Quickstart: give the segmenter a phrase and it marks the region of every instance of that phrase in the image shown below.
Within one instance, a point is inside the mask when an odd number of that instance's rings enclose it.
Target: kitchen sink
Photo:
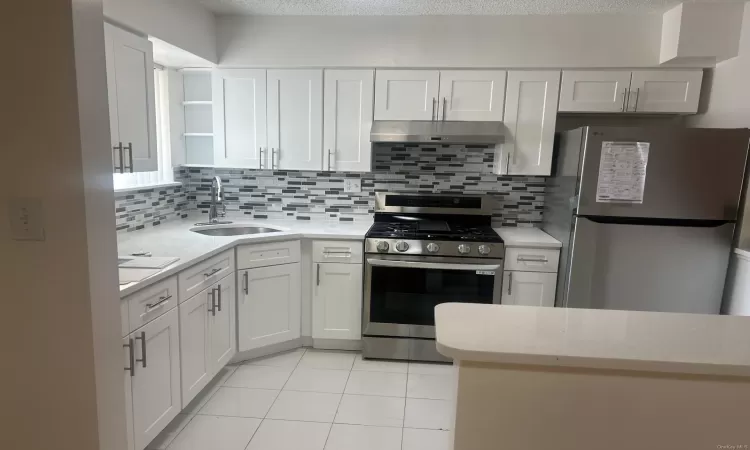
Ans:
[[[255,226],[234,226],[230,227],[202,228],[194,228],[190,231],[197,233],[210,236],[231,236],[267,233],[281,232],[282,230],[272,228]]]

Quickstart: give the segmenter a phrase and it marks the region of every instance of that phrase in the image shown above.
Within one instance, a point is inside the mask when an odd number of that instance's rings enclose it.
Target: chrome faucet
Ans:
[[[209,211],[209,224],[224,224],[233,223],[230,221],[225,221],[219,220],[219,217],[224,218],[226,215],[226,206],[224,203],[224,192],[220,176],[215,176],[212,181],[211,190],[211,203]]]

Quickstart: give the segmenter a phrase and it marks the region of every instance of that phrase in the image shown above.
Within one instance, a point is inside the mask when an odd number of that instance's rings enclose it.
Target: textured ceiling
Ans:
[[[577,14],[600,13],[660,13],[682,1],[678,0],[192,0],[198,1],[208,9],[218,14],[277,15],[503,15],[526,14]]]

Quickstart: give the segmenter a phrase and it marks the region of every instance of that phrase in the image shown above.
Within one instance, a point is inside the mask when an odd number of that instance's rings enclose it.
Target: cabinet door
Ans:
[[[703,72],[699,69],[694,70],[655,70],[633,71],[632,76],[630,97],[628,101],[629,105],[628,110],[634,112],[675,113],[696,113],[698,109],[699,98]]]
[[[553,149],[560,78],[560,71],[509,71],[508,76],[505,109],[505,122],[508,132],[500,157],[500,164],[496,164],[502,174],[515,175],[550,175]]]
[[[323,166],[322,136],[323,122],[323,75],[322,70],[269,70],[267,86],[268,92],[268,117],[269,145],[271,149],[270,160],[272,168],[284,170],[321,170]]]
[[[214,161],[215,165],[261,169],[269,168],[267,155],[266,76],[266,70],[238,69],[216,70],[212,77],[212,89],[214,124]]]
[[[241,272],[240,286],[241,290],[238,296],[238,329],[239,351],[245,351],[299,338],[301,329],[300,315],[301,311],[300,263],[289,264],[251,269]]]
[[[630,86],[631,76],[631,71],[583,71],[565,70],[562,75],[558,112],[625,112],[627,94]]]
[[[113,145],[121,144],[132,147],[132,160],[130,151],[124,150],[123,165],[126,172],[156,171],[158,167],[157,149],[153,51],[151,42],[147,39],[105,23],[105,37],[107,56],[107,68],[108,96],[110,103],[110,117]]]
[[[437,104],[439,92],[439,86],[440,72],[435,70],[378,70],[376,74],[375,93],[375,105],[374,116],[375,120],[437,120]]]
[[[128,450],[134,450],[134,438],[133,415],[133,402],[131,366],[134,362],[131,363],[131,352],[134,351],[133,342],[133,336],[130,335],[123,338],[124,362],[125,373],[124,384],[125,397],[126,415],[126,437]]]
[[[182,408],[180,388],[180,362],[178,309],[173,309],[133,333],[136,360],[135,375],[132,379],[135,449],[142,450],[175,418]]]
[[[371,171],[371,150],[370,133],[373,117],[374,70],[325,70],[324,104],[324,156],[323,169],[331,171],[346,171],[367,172]]]
[[[180,339],[181,359],[181,382],[182,404],[187,405],[208,383],[212,378],[208,340],[209,336],[209,318],[214,292],[210,287],[189,300],[179,304]]]
[[[509,271],[504,274],[503,293],[501,303],[508,305],[539,306],[554,307],[557,273],[527,272]]]
[[[505,95],[506,71],[484,70],[472,71],[466,70],[440,71],[439,106],[438,118],[444,120],[467,121],[502,121]]]
[[[209,321],[211,370],[212,377],[214,375],[229,362],[236,352],[235,319],[235,306],[236,302],[235,291],[235,276],[234,274],[223,279],[216,287],[216,296],[215,311],[208,317]]]
[[[313,282],[313,295],[312,299],[313,317],[312,338],[345,339],[357,340],[361,339],[362,284],[362,264],[316,263],[314,269],[316,273]]]

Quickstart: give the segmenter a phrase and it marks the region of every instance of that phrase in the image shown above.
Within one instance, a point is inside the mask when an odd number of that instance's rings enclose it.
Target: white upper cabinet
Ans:
[[[505,96],[506,72],[493,70],[456,70],[456,71],[440,71],[439,102],[438,106],[439,110],[438,119],[457,121],[502,121]]]
[[[514,175],[536,175],[545,176],[551,174],[551,169],[560,79],[560,71],[508,71],[504,122],[508,131],[505,142],[502,146],[496,170],[501,174]]]
[[[312,302],[313,318],[312,337],[316,339],[340,339],[357,340],[361,339],[362,283],[362,264],[332,263],[316,263],[314,267],[315,273]]]
[[[607,70],[587,71],[563,71],[559,108],[560,112],[651,113],[697,113],[702,77],[702,69],[675,69],[669,70],[614,71]]]
[[[374,116],[375,120],[434,120],[438,119],[437,110],[438,104],[440,72],[436,70],[377,70],[376,75],[375,98],[375,105]]]
[[[625,112],[627,98],[631,80],[631,71],[579,71],[567,70],[563,71],[558,112],[599,112],[610,113]]]
[[[324,154],[323,169],[330,171],[342,171],[369,172],[371,168],[371,152],[370,131],[373,119],[373,110],[374,70],[325,70],[324,104]]]
[[[295,263],[244,270],[240,272],[239,289],[237,301],[239,352],[298,339],[301,332],[301,306],[300,263]]]
[[[267,77],[268,144],[270,149],[269,158],[271,168],[285,170],[321,170],[323,166],[322,136],[323,122],[323,70],[268,70]]]
[[[153,51],[151,41],[106,23],[104,23],[105,47],[111,138],[114,157],[115,172],[135,172],[154,171],[158,170]]]
[[[215,165],[262,169],[270,169],[267,147],[266,86],[266,71],[249,69],[228,69],[214,71],[212,82],[213,111],[214,117],[214,161]]]
[[[629,111],[649,113],[696,113],[698,109],[699,98],[703,72],[699,69],[693,70],[655,70],[633,71],[630,89]]]
[[[178,310],[174,309],[145,325],[130,336],[134,338],[134,375],[131,380],[132,384],[134,440],[136,450],[142,450],[171,422],[182,409],[180,382],[180,355]]]

